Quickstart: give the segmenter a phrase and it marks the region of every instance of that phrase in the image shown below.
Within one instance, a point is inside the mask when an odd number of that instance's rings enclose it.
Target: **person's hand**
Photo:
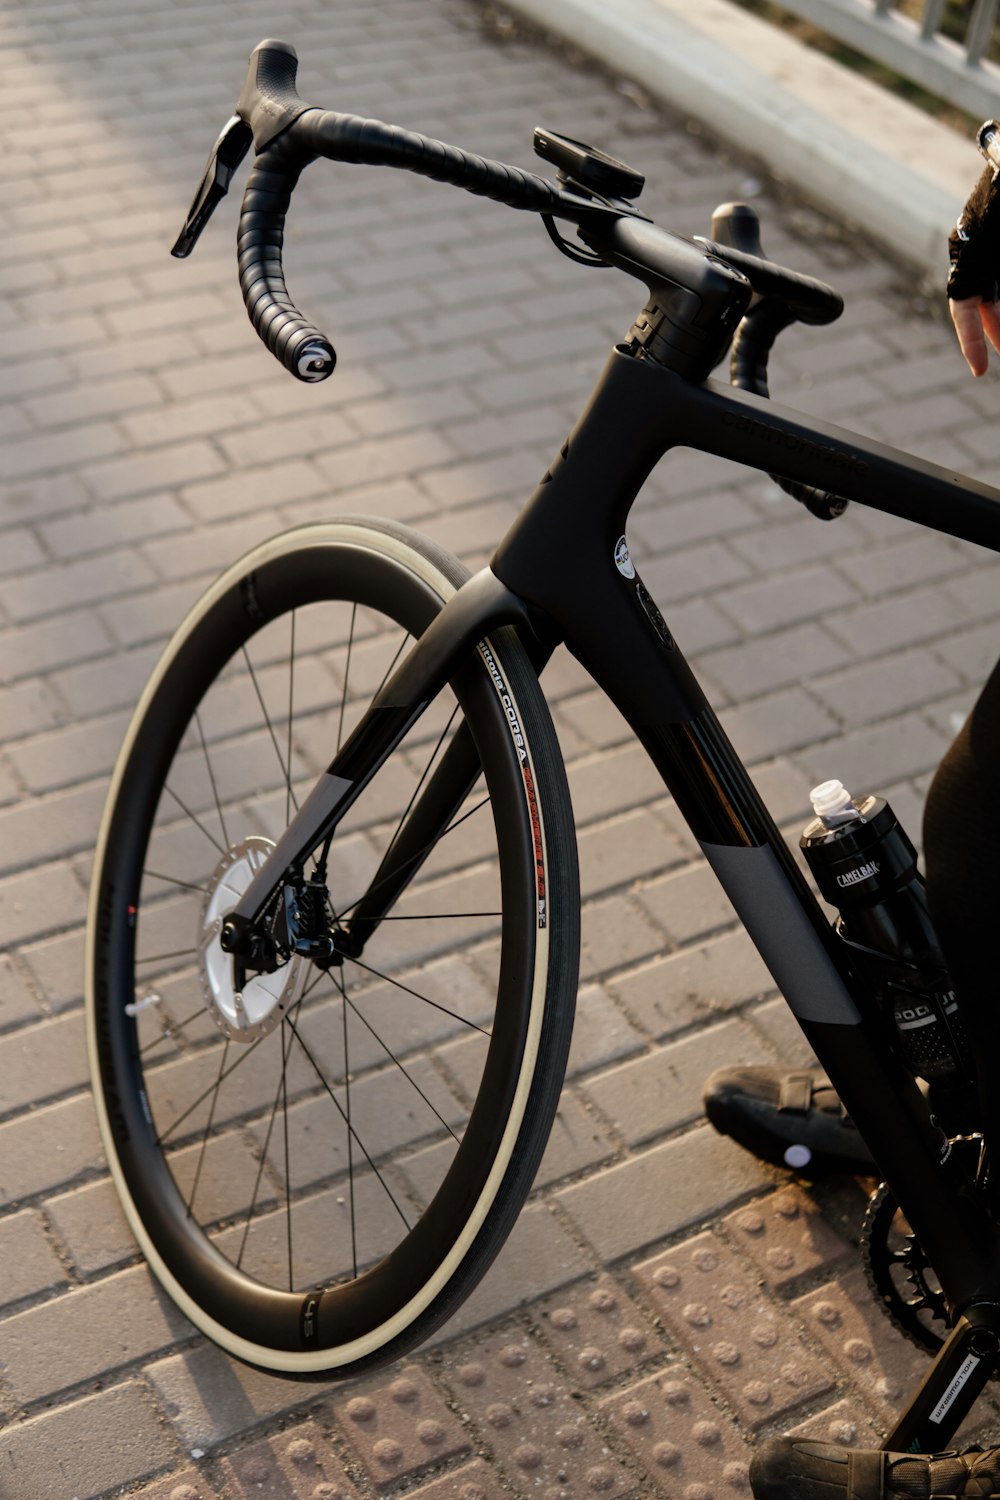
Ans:
[[[988,368],[989,351],[987,345],[987,338],[996,352],[1000,354],[1000,308],[997,303],[983,301],[980,297],[975,296],[957,300],[949,299],[949,307],[962,353],[966,360],[973,375],[980,378]]]

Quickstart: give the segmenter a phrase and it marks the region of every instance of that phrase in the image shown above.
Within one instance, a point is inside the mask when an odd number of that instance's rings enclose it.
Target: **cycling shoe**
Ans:
[[[974,1449],[930,1455],[902,1454],[868,1450],[850,1451],[834,1445],[797,1438],[772,1439],[759,1449],[750,1464],[749,1479],[754,1500],[990,1500],[1000,1496],[1000,1449],[982,1450]]]
[[[876,1170],[871,1155],[825,1074],[818,1069],[788,1069],[759,1066],[732,1066],[715,1071],[704,1084],[703,1103],[707,1117],[720,1133],[727,1135],[761,1159],[814,1176],[841,1173],[872,1175]]]

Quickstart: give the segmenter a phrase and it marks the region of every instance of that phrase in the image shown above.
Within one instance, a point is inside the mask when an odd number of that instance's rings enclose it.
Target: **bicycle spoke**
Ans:
[[[227,1038],[224,1046],[214,1093],[208,1119],[203,1132],[194,1179],[187,1202],[187,1209],[188,1217],[192,1216],[193,1205],[201,1175],[206,1149],[214,1118],[215,1110],[218,1100],[218,1094],[225,1071],[225,1063],[231,1041]]]
[[[191,890],[203,895],[206,889],[204,885],[193,882],[187,881],[146,868],[142,872],[144,878],[156,879],[181,888]]]
[[[459,706],[457,701],[437,741],[406,807],[400,816],[395,829],[385,851],[385,856],[392,850],[420,792],[423,787],[443,743],[459,711]]]
[[[149,956],[138,956],[134,959],[136,964],[146,964],[170,961],[179,958],[187,958],[198,953],[198,949],[193,947]]]
[[[168,783],[164,783],[164,789],[174,800],[185,814],[206,837],[221,854],[225,853],[225,848],[205,826]]]
[[[369,1154],[363,1142],[349,1123],[345,1112],[324,1074],[309,1049],[295,1024],[289,1017],[285,1019],[321,1084],[349,1130],[350,1136],[356,1142],[372,1171],[392,1204],[407,1230],[411,1227],[388,1184]]]
[[[434,840],[430,841],[408,859],[407,864],[417,864],[423,860],[430,850],[434,848],[472,816],[490,803],[490,798],[487,794],[480,802],[449,824]],[[377,893],[382,885],[389,883],[387,878],[372,885],[346,907],[335,913],[336,920],[343,921],[350,917],[351,913],[368,897]]]
[[[205,1016],[205,1006],[201,1005],[197,1010],[191,1013],[184,1021],[177,1023],[170,1023],[169,1029],[165,1027],[157,1037],[140,1048],[139,1053],[140,1057],[144,1056],[158,1046],[169,1040],[173,1039],[189,1025]]]
[[[286,825],[290,820],[290,811],[292,798],[291,777],[292,743],[293,697],[295,658],[295,637],[296,611],[292,609],[290,621],[289,685],[286,759],[287,768],[286,785],[286,810],[285,815]]]
[[[218,1080],[216,1084],[203,1091],[166,1129],[157,1133],[156,1144],[161,1147],[177,1129],[212,1093],[215,1088],[236,1072],[267,1038],[261,1036],[253,1042],[241,1047],[240,1054],[232,1065]]]
[[[351,1076],[347,1020],[347,1009],[348,1001],[342,971],[338,976],[338,987],[341,997],[342,1031],[344,1054],[344,1071],[347,1132],[349,1198],[353,1273],[356,1279],[358,1271],[356,1216],[351,1113],[350,1080]]]
[[[282,1049],[281,1084],[282,1106],[284,1133],[284,1161],[286,1220],[286,1240],[287,1246],[289,1291],[294,1290],[292,1230],[291,1197],[290,1144],[288,1108],[287,1069],[287,1053]],[[283,1034],[285,1029],[285,1021],[282,1025]]]
[[[340,708],[336,746],[338,754],[342,745],[344,721],[348,692],[348,688],[353,650],[353,646],[357,607],[356,603],[352,603],[352,607],[343,686]]]
[[[283,1068],[275,1093],[267,1128],[260,1152],[252,1197],[248,1210],[239,1249],[235,1263],[238,1269],[242,1266],[252,1219],[255,1211],[274,1125],[277,1115],[284,1077],[284,1069],[292,1043],[292,1037],[290,1031],[286,1037],[283,1026]],[[294,1009],[298,1011],[299,1005]]]
[[[224,846],[228,847],[230,842],[227,831],[217,786],[201,722],[200,710],[195,712],[195,721],[205,760],[208,775],[217,812],[219,817]]]
[[[241,649],[244,660],[253,685],[269,733],[288,793],[295,811],[299,810],[298,803],[291,786],[291,771],[290,764],[286,765],[278,741],[276,732],[269,712],[265,703],[261,689],[245,644]]]
[[[354,1003],[344,993],[345,1002],[379,1044],[395,1066],[449,1133],[458,1143],[458,1139],[451,1127],[437,1109],[429,1097],[416,1081],[392,1050]]]
[[[488,1037],[490,1034],[474,1022],[458,1014],[447,1007],[414,990],[400,981],[381,971],[363,963],[360,959],[353,957],[349,960],[367,973],[387,983],[433,1008]]]

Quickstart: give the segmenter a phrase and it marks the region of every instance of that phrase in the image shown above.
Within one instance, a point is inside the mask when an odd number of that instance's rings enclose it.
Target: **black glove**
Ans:
[[[950,270],[947,286],[948,297],[954,300],[976,297],[985,302],[996,302],[998,298],[998,275],[1000,271],[1000,190],[997,167],[991,163],[984,171],[949,238]],[[980,130],[981,149],[987,154],[987,144],[992,147],[998,127],[991,121]]]

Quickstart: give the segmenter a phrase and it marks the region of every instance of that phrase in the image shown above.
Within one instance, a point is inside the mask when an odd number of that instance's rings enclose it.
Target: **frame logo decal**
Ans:
[[[840,450],[804,436],[800,436],[740,412],[729,410],[722,414],[722,424],[732,426],[753,437],[791,451],[799,452],[816,462],[824,462],[835,468],[845,469],[860,475],[867,473],[870,467],[868,462],[849,452]]]
[[[524,784],[531,827],[536,879],[536,896],[537,924],[540,929],[547,926],[547,906],[544,849],[536,791],[525,738],[519,722],[517,711],[496,661],[487,643],[482,640],[478,648],[491,677],[507,719],[512,739],[517,750]]]
[[[625,535],[623,534],[615,545],[614,556],[615,566],[624,577],[631,580],[636,577],[635,567],[631,560]]]

